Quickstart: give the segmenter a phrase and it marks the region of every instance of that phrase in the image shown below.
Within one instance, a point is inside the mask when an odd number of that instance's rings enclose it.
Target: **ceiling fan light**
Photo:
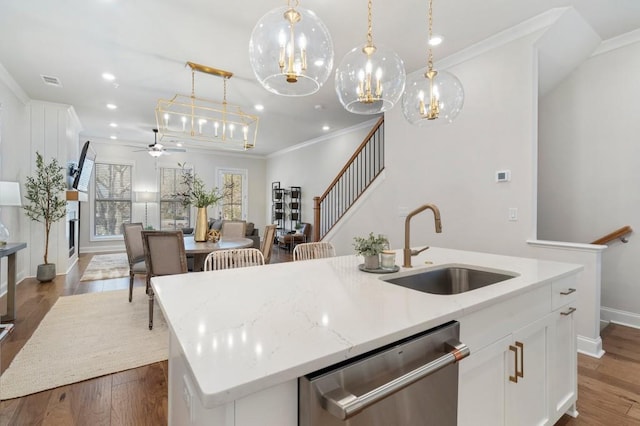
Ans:
[[[249,46],[249,59],[255,76],[265,89],[276,94],[286,96],[304,96],[316,93],[332,73],[334,52],[333,45],[328,29],[313,11],[300,7],[283,6],[272,10],[263,16],[256,24],[251,35]]]
[[[150,156],[154,157],[155,158],[160,157],[163,153],[163,151],[161,150],[149,150],[148,152]]]

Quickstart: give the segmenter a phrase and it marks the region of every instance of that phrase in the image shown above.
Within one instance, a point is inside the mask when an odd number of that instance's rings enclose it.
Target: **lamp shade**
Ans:
[[[21,200],[19,182],[14,182],[0,181],[0,206],[21,206]]]
[[[332,41],[328,29],[313,11],[300,7],[288,7],[283,6],[270,11],[258,21],[251,35],[249,49],[249,59],[255,75],[264,88],[273,93],[286,96],[303,96],[312,94],[318,91],[328,78],[332,70],[334,53]]]
[[[157,197],[157,192],[141,191],[137,191],[134,193],[135,197],[135,201],[138,202],[145,202],[143,203],[151,202],[155,202]]]

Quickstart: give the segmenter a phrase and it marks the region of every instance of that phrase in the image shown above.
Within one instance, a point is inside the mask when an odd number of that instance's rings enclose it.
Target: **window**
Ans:
[[[222,219],[241,219],[246,220],[248,215],[247,208],[247,170],[241,169],[218,169],[218,187],[224,192],[224,198],[219,202]]]
[[[131,192],[132,182],[132,165],[96,163],[95,168],[95,188],[94,211],[94,235],[98,237],[108,237],[121,235],[121,229],[122,223],[127,223],[131,221],[132,209],[132,196]]]
[[[181,168],[160,168],[160,230],[178,230],[190,226],[190,210],[189,206],[183,206],[181,198],[173,197],[176,193],[185,190],[181,184]]]

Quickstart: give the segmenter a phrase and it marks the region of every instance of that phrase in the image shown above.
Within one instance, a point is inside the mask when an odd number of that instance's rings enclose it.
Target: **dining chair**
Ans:
[[[261,251],[264,257],[265,264],[269,264],[270,262],[272,250],[274,243],[274,238],[277,225],[266,225],[264,233],[264,237],[261,248]]]
[[[157,276],[180,274],[188,272],[184,243],[184,239],[182,231],[146,231],[142,230],[142,235],[147,273],[147,293],[149,297],[149,329],[153,329],[153,318],[154,296],[153,288],[150,284],[150,278]]]
[[[132,302],[132,296],[134,281],[134,277],[136,274],[145,275],[147,274],[142,234],[143,228],[143,223],[122,223],[122,232],[124,239],[129,266],[130,283],[129,284],[129,302]],[[148,279],[147,282],[147,292],[148,294]]]
[[[293,261],[306,260],[324,258],[333,257],[336,255],[334,245],[329,242],[312,242],[310,243],[301,243],[295,246],[293,253]]]
[[[208,254],[205,260],[204,269],[205,271],[229,269],[253,266],[259,266],[265,264],[264,256],[260,250],[253,248],[243,248],[239,249],[221,250],[214,251]]]
[[[242,220],[223,220],[221,229],[221,233],[222,237],[240,238],[244,238],[246,233],[246,221]]]

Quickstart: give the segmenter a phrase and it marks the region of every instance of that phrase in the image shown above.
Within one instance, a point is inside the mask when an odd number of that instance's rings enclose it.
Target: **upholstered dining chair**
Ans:
[[[149,296],[149,329],[153,329],[153,318],[154,296],[153,289],[150,284],[150,279],[155,276],[180,274],[188,272],[184,243],[184,239],[182,231],[142,231],[145,258],[147,269],[147,293]]]
[[[217,250],[208,254],[205,260],[204,269],[206,271],[237,268],[264,265],[265,263],[263,255],[260,250],[253,248],[243,248],[239,249]]]
[[[264,257],[265,264],[269,264],[270,262],[271,255],[274,242],[275,233],[277,225],[267,225],[265,228],[263,240],[261,248],[261,251]]]
[[[314,259],[333,257],[336,255],[334,246],[329,242],[312,242],[310,243],[302,243],[295,246],[293,253],[293,261],[307,260]]]
[[[147,273],[142,235],[143,227],[143,223],[122,223],[122,232],[124,239],[129,266],[130,283],[129,284],[129,302],[132,302],[132,296],[135,274],[146,275]],[[148,279],[147,281],[147,294],[148,292]]]
[[[222,237],[240,238],[244,238],[246,233],[246,221],[242,220],[223,220],[221,229],[221,233]]]

